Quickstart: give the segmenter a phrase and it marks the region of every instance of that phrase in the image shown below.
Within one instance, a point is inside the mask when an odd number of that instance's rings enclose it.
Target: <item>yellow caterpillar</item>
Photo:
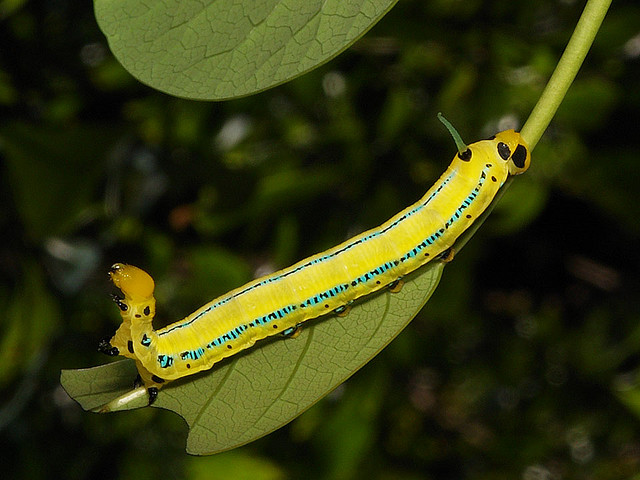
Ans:
[[[148,391],[150,402],[154,400],[161,384],[210,368],[222,359],[252,346],[257,341],[276,334],[294,335],[297,328],[306,321],[331,312],[346,314],[350,303],[359,298],[386,287],[397,287],[402,277],[436,258],[453,256],[450,248],[456,240],[485,210],[509,175],[517,175],[527,170],[531,161],[529,149],[519,133],[512,130],[504,131],[489,139],[465,146],[451,125],[441,118],[456,140],[459,151],[445,172],[420,200],[402,211],[377,228],[369,230],[335,247],[301,261],[290,267],[255,280],[213,300],[185,318],[156,331],[151,322],[155,314],[154,281],[146,272],[132,265],[116,264],[110,270],[111,279],[125,297],[116,299],[123,321],[112,340],[100,342],[99,350],[110,355],[122,355],[135,359],[141,379]]]

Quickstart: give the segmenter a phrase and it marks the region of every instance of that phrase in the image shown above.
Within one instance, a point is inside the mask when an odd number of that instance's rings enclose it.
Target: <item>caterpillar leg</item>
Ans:
[[[110,341],[110,337],[104,337],[98,344],[97,348],[99,352],[105,354],[109,356],[116,356],[120,353],[118,348],[111,345]]]
[[[159,392],[159,388],[157,387],[149,387],[147,388],[148,400],[148,404],[149,406],[153,404],[157,398]],[[137,375],[135,380],[134,381],[134,388],[138,388],[142,386],[143,382],[140,375]]]
[[[341,317],[347,316],[351,309],[351,301],[349,304],[336,308],[334,311],[335,314]]]
[[[400,279],[395,280],[388,285],[390,293],[396,293],[400,292],[404,284],[403,280],[399,278]]]
[[[440,254],[438,258],[442,261],[446,263],[450,262],[454,259],[455,255],[455,250],[452,248],[448,248]]]
[[[129,309],[128,308],[127,304],[123,301],[123,298],[118,295],[112,293],[111,297],[112,301],[117,305],[121,312],[125,312]]]
[[[300,325],[296,325],[296,326],[288,328],[281,333],[284,337],[291,338],[296,338],[300,335],[301,331]]]
[[[107,355],[112,356],[122,355],[126,357],[136,359],[133,348],[133,343],[131,339],[130,324],[129,322],[123,322],[118,329],[113,337],[107,337],[101,340],[98,345],[98,351]]]
[[[155,387],[149,387],[147,390],[149,401],[148,406],[152,405],[156,400],[158,395],[159,389]]]
[[[136,366],[139,373],[134,384],[135,388],[142,385],[146,388],[149,398],[149,405],[153,404],[158,396],[158,392],[166,382],[166,380],[157,376],[157,375],[151,373],[144,367],[140,361],[136,360]]]

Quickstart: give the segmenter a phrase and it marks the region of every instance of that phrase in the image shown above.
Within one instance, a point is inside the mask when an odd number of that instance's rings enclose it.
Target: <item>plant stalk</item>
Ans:
[[[576,76],[591,46],[612,0],[588,0],[569,42],[556,68],[542,94],[521,130],[521,134],[532,152],[548,126]],[[464,246],[486,219],[513,180],[513,177],[509,177],[489,206],[471,227],[465,231],[455,243],[454,248],[456,252]]]
[[[591,46],[611,3],[611,0],[588,0],[571,38],[546,87],[521,131],[522,136],[527,142],[532,152],[551,121],[577,74]]]

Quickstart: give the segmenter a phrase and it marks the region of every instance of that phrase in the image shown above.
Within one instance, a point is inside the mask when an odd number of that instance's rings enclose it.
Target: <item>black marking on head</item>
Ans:
[[[512,156],[512,160],[517,168],[522,168],[525,166],[525,162],[527,157],[527,150],[525,146],[520,143],[516,148]]]
[[[133,341],[129,340],[127,343],[127,348],[129,352],[133,354],[134,352],[134,350]]]
[[[500,158],[504,160],[508,160],[511,155],[511,150],[507,144],[503,142],[499,142],[498,145],[498,155],[500,155]]]
[[[508,145],[503,142],[499,142],[497,146],[497,151],[500,157],[504,160],[508,160],[511,155],[511,151]]]
[[[150,314],[150,308],[151,307],[147,306],[145,307],[143,312],[145,316],[149,316]]]
[[[155,375],[152,375],[151,379],[156,383],[160,383],[159,384],[166,382],[165,381],[164,379],[159,377]]]
[[[465,151],[461,152],[458,153],[458,158],[463,161],[467,162],[471,160],[472,154],[472,150],[469,148],[468,147]]]

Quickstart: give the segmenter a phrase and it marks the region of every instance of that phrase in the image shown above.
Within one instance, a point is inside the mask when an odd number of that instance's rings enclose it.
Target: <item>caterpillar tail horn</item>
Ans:
[[[451,123],[443,116],[441,112],[438,112],[437,117],[440,121],[447,129],[451,135],[455,143],[458,150],[458,153],[461,158],[468,151],[468,147],[462,139],[461,135],[459,133]]]

